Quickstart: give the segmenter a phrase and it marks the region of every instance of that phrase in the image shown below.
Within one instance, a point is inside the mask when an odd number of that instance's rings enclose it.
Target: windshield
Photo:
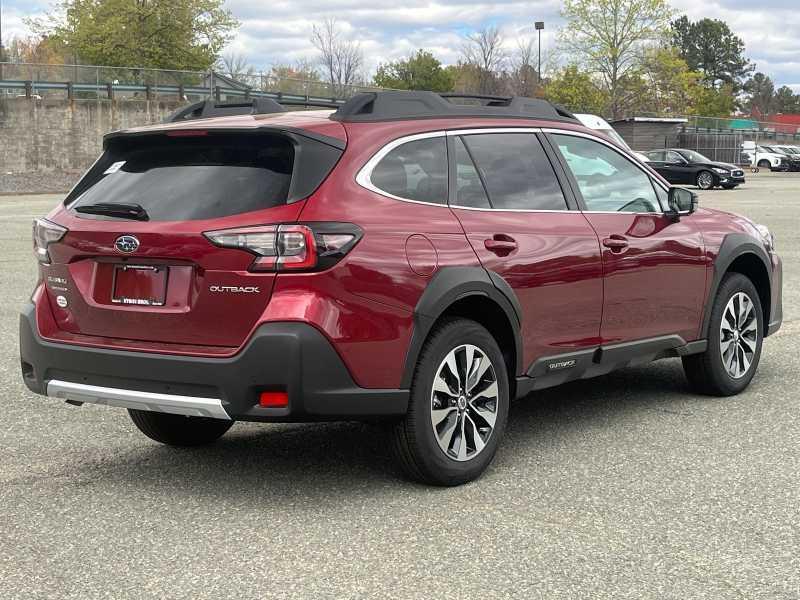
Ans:
[[[711,161],[706,157],[698,152],[690,150],[679,150],[678,152],[686,159],[691,162],[700,163],[710,163]]]
[[[606,135],[612,139],[624,148],[632,151],[629,145],[625,141],[612,127],[608,129],[600,129],[598,130]]]

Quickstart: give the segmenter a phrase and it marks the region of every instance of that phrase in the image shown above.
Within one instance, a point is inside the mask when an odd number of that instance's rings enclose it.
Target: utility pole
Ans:
[[[3,80],[3,67],[2,63],[5,59],[5,55],[3,42],[2,31],[2,0],[0,0],[0,80]]]
[[[544,28],[544,22],[538,20],[535,24],[535,28],[538,33],[538,61],[537,76],[539,87],[541,87],[542,78],[541,71],[541,35]]]

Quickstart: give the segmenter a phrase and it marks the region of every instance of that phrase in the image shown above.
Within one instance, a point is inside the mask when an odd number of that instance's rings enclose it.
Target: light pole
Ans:
[[[0,0],[0,80],[4,79],[3,78],[3,67],[2,63],[4,60],[4,54],[5,56],[4,50],[2,32],[2,0]]]
[[[0,0],[0,62],[3,62],[4,53],[3,50],[2,25],[2,0]]]
[[[542,78],[541,75],[541,33],[544,28],[544,22],[538,20],[535,24],[535,28],[538,32],[538,61],[537,78],[540,87],[541,85]]]

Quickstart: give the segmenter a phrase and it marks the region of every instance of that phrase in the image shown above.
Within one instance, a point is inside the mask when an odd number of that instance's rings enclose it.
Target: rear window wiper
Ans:
[[[98,203],[94,204],[82,205],[75,207],[75,211],[80,213],[107,216],[142,221],[149,221],[149,216],[144,208],[137,204],[111,203]]]

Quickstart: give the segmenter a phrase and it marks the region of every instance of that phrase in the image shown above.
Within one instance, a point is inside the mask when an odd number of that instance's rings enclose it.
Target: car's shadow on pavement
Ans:
[[[385,426],[350,422],[285,425],[239,423],[212,446],[185,449],[162,446],[144,439],[135,448],[100,464],[84,465],[86,483],[100,479],[138,488],[151,487],[181,495],[222,497],[232,501],[238,496],[252,499],[256,495],[272,500],[289,498],[299,501],[335,501],[338,495],[352,496],[354,489],[371,494],[405,489],[428,490],[403,480],[393,465],[387,443]],[[576,382],[538,392],[512,404],[506,438],[500,451],[505,464],[525,460],[525,454],[551,455],[548,460],[557,460],[557,437],[560,444],[579,443],[589,429],[612,428],[625,419],[642,419],[645,411],[658,411],[672,418],[690,417],[694,406],[725,400],[691,395],[678,361],[663,361],[646,366],[625,369],[600,378]]]

